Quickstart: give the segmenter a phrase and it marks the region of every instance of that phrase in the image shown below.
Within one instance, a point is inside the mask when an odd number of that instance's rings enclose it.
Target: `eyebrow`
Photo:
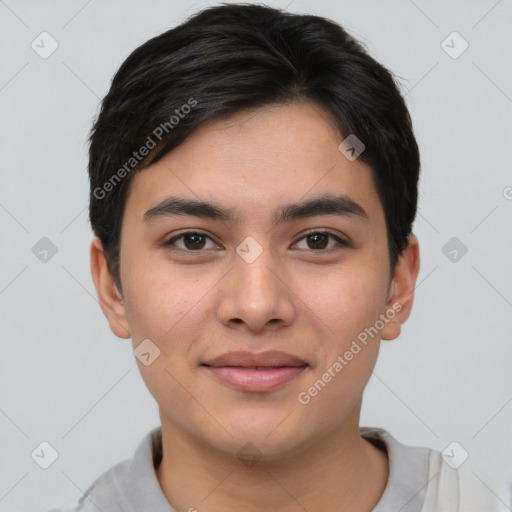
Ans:
[[[280,207],[274,214],[272,222],[274,226],[283,223],[298,219],[322,215],[334,215],[352,217],[363,220],[369,221],[369,217],[363,207],[345,195],[336,196],[332,195],[324,195],[301,202],[288,204]],[[218,204],[194,199],[188,199],[177,197],[170,197],[146,211],[143,217],[144,222],[148,223],[158,218],[178,216],[191,216],[228,222],[237,222],[237,217],[233,208],[226,208]]]

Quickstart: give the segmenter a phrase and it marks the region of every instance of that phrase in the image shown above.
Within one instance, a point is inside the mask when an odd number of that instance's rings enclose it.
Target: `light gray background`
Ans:
[[[93,236],[87,220],[88,193],[86,139],[93,117],[116,69],[133,49],[206,5],[200,1],[52,1],[0,0],[0,127],[1,155],[0,223],[1,229],[0,303],[2,334],[0,417],[1,452],[0,511],[40,511],[78,496],[101,472],[131,455],[144,434],[159,423],[157,407],[139,375],[129,340],[119,340],[111,332],[97,302],[89,265],[89,247]],[[401,77],[422,154],[419,213],[413,230],[420,240],[421,264],[413,311],[398,340],[382,343],[380,358],[365,395],[361,424],[384,427],[404,443],[444,449],[454,439],[470,453],[467,462],[476,468],[475,484],[484,485],[486,472],[497,475],[500,482],[489,489],[505,500],[505,480],[512,477],[512,447],[509,441],[512,422],[512,341],[510,333],[512,314],[512,180],[511,163],[512,68],[511,1],[371,1],[285,0],[270,4],[333,18],[366,44],[373,56]],[[39,468],[30,454],[44,440],[57,449],[59,457],[47,470]],[[30,46],[43,30],[49,32],[60,46],[48,59],[42,59]],[[455,60],[440,45],[455,30],[469,43],[469,48]],[[441,250],[454,235],[469,248],[459,262],[451,262]],[[49,237],[59,251],[44,264],[31,251],[42,237]]]

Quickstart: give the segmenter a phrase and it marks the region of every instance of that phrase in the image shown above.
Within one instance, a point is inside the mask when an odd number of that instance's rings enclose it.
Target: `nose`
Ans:
[[[255,261],[248,262],[239,256],[235,255],[232,269],[221,282],[219,291],[220,299],[217,312],[219,321],[232,328],[245,328],[252,332],[273,331],[292,324],[296,313],[295,298],[286,272],[272,256],[268,250],[264,250]]]

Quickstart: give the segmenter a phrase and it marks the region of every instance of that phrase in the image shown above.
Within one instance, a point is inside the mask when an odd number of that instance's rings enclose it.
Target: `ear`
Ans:
[[[408,238],[408,245],[404,250],[397,263],[389,288],[388,301],[386,306],[387,316],[390,320],[385,325],[381,333],[381,339],[388,340],[392,340],[398,337],[401,332],[401,324],[405,323],[411,312],[414,296],[414,291],[419,270],[420,261],[419,250],[419,244],[415,235],[410,234]],[[391,311],[395,311],[394,318],[391,317]]]
[[[111,329],[114,334],[121,338],[130,338],[130,332],[127,320],[124,302],[115,284],[114,279],[109,270],[107,264],[106,255],[100,239],[96,237],[93,241],[91,245],[90,255],[91,259],[91,271],[99,301],[101,309],[107,318]]]

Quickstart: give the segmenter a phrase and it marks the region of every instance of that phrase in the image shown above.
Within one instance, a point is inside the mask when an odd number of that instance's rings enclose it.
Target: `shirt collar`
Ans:
[[[389,432],[380,428],[360,427],[360,435],[379,448],[387,451],[389,462],[389,478],[383,494],[372,512],[385,512],[396,509],[402,512],[420,512],[424,502],[428,480],[429,449],[404,445],[398,442]],[[140,512],[140,510],[151,510],[155,512],[177,512],[167,500],[159,484],[155,470],[162,458],[162,448],[161,425],[148,432],[137,447],[133,457],[129,460],[124,477],[117,485],[121,487],[119,494],[122,504],[122,510],[129,512]]]
[[[371,512],[387,512],[391,510],[398,510],[402,512],[422,512],[429,481],[429,458],[432,450],[422,447],[405,445],[399,442],[387,431],[381,428],[360,427],[360,435],[379,448],[387,451],[389,462],[389,474],[387,484],[379,501]]]

